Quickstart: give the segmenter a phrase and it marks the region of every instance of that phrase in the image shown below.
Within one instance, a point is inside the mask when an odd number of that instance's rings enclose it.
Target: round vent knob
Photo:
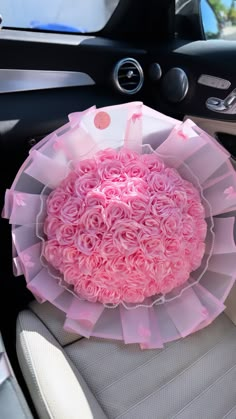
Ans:
[[[132,58],[123,59],[117,63],[114,69],[113,76],[113,80],[116,87],[120,92],[127,94],[134,94],[138,92],[142,88],[144,80],[143,70],[138,61]]]

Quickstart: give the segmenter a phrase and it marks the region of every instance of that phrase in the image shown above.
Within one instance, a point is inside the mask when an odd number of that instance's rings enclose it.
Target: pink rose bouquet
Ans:
[[[81,334],[86,337],[93,336],[122,340],[126,343],[139,343],[142,349],[161,347],[164,343],[187,335],[208,325],[225,309],[224,302],[234,283],[236,250],[233,236],[234,216],[228,216],[236,207],[236,177],[227,152],[215,141],[189,120],[183,123],[164,116],[146,107],[141,103],[131,103],[97,110],[93,108],[85,112],[70,115],[68,123],[40,142],[32,149],[28,158],[21,168],[11,188],[7,190],[3,215],[11,221],[14,248],[13,263],[16,275],[24,274],[29,288],[40,302],[49,301],[65,313],[65,329]],[[216,273],[221,280],[214,281]]]

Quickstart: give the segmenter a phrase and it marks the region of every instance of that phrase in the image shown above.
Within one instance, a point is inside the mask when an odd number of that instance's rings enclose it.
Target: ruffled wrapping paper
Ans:
[[[69,122],[45,138],[30,150],[29,156],[20,169],[11,188],[6,192],[3,216],[8,219],[12,227],[13,255],[13,267],[15,275],[24,275],[29,289],[40,303],[48,301],[65,313],[64,329],[88,338],[92,336],[120,340],[127,344],[138,343],[142,349],[162,347],[164,343],[186,336],[210,324],[225,308],[224,302],[234,283],[236,271],[236,251],[233,232],[235,217],[228,215],[236,209],[236,175],[230,160],[230,154],[212,138],[189,120],[182,123],[157,112],[138,102],[98,109],[94,107],[84,112],[69,114]],[[76,295],[55,270],[46,263],[42,256],[43,238],[43,227],[46,214],[46,206],[47,196],[69,175],[72,163],[93,157],[98,151],[110,148],[120,150],[123,146],[140,154],[154,149],[168,167],[174,167],[183,178],[191,182],[199,191],[205,211],[205,218],[208,229],[205,242],[206,250],[201,266],[191,274],[187,282],[165,295],[156,295],[139,304],[122,304],[112,305],[88,301]]]

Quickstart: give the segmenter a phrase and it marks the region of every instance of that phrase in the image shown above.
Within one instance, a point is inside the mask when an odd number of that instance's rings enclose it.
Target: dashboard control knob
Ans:
[[[180,69],[182,68],[171,68],[162,79],[161,87],[162,93],[166,100],[173,103],[178,103],[182,101],[186,96],[188,92],[189,88],[189,83],[188,78],[184,70]]]
[[[161,66],[157,63],[152,63],[149,68],[149,76],[152,82],[158,82],[162,76],[162,71]]]

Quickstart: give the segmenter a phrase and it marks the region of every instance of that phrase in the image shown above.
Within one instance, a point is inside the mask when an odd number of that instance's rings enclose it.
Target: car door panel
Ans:
[[[220,137],[225,134],[232,136],[236,139],[236,120],[234,121],[228,121],[213,119],[196,117],[191,115],[187,115],[186,118],[190,118],[191,119],[204,130],[214,137]],[[232,155],[234,151],[235,155],[236,155],[236,142],[235,145],[235,151],[232,147]]]
[[[162,69],[162,78],[158,84],[151,91],[152,98],[156,107],[165,113],[173,114],[182,118],[185,114],[214,119],[221,119],[225,121],[232,121],[236,120],[236,114],[221,114],[212,111],[207,108],[206,104],[208,97],[215,97],[224,100],[229,93],[236,87],[236,74],[234,70],[236,63],[236,42],[232,41],[200,41],[190,42],[177,40],[161,46],[160,48],[152,48],[148,50],[150,62],[158,62]],[[167,73],[170,69],[176,67],[180,68],[184,70],[188,78],[189,84],[189,90],[184,100],[178,103],[171,103],[166,97],[162,87]],[[229,86],[226,90],[201,84],[198,81],[201,75],[209,75],[229,81]],[[175,84],[172,89],[176,89]]]

